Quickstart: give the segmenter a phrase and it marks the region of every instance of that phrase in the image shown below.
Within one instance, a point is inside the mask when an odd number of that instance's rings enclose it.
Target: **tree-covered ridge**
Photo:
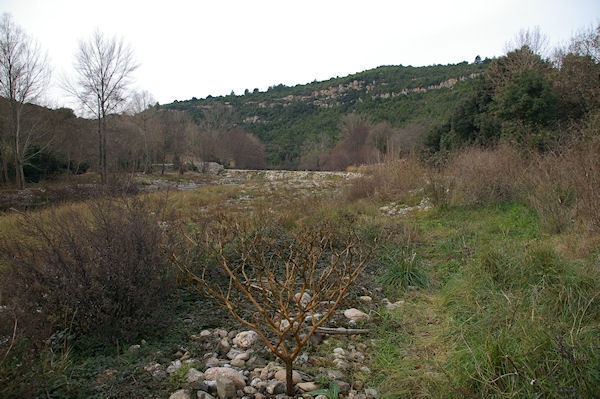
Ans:
[[[416,122],[427,125],[447,117],[452,105],[468,91],[472,78],[485,71],[489,60],[482,62],[422,67],[402,66],[384,66],[344,77],[290,87],[279,85],[270,87],[266,92],[248,91],[242,96],[233,95],[175,102],[163,107],[188,112],[197,124],[209,124],[216,128],[229,128],[233,126],[240,126],[260,139],[265,145],[269,166],[295,168],[301,166],[300,157],[306,153],[308,147],[318,146],[329,149],[340,139],[338,125],[342,116],[354,112],[369,115],[374,122],[387,122],[393,126],[400,127]]]

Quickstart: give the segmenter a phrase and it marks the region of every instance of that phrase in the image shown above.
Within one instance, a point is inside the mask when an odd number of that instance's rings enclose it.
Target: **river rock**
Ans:
[[[199,337],[203,339],[206,339],[212,336],[212,335],[211,331],[207,330],[204,330],[200,332]]]
[[[221,353],[225,354],[229,352],[231,348],[231,346],[228,341],[227,338],[224,338],[220,340],[218,347],[218,351]]]
[[[204,379],[204,374],[198,370],[194,368],[190,368],[187,373],[185,377],[188,383],[192,383],[200,381]]]
[[[299,299],[301,307],[304,309],[307,307],[311,300],[311,296],[309,293],[305,292],[301,295],[299,294],[301,293],[296,293],[295,296],[296,299],[301,298]]]
[[[339,347],[338,347],[333,350],[334,356],[336,358],[345,358],[346,354],[346,352],[343,348]]]
[[[286,383],[278,380],[272,380],[267,383],[266,390],[266,392],[270,395],[275,395],[284,393],[286,389]]]
[[[354,308],[351,308],[344,311],[344,316],[349,319],[353,321],[359,323],[357,322],[368,321],[370,318],[370,316],[363,312],[359,310]]]
[[[210,380],[217,380],[217,376],[222,376],[227,378],[234,382],[235,386],[239,388],[243,388],[246,384],[244,376],[238,371],[230,368],[222,367],[214,367],[206,370],[204,374],[205,379]]]
[[[217,382],[217,393],[220,399],[235,399],[237,390],[236,385],[232,380],[228,378],[223,375],[218,375],[216,380]]]
[[[197,394],[197,399],[215,399],[214,396],[204,391],[198,391]]]
[[[208,368],[220,367],[221,363],[218,358],[214,357],[211,357],[206,360],[205,365]]]
[[[215,329],[215,334],[217,335],[221,338],[227,338],[228,334],[228,332],[226,330],[222,329]]]
[[[248,349],[258,341],[259,335],[254,331],[250,330],[248,331],[244,331],[237,334],[233,340],[233,344],[244,349]]]
[[[276,372],[274,378],[280,381],[286,382],[286,371],[285,369],[281,369]],[[300,374],[296,371],[292,371],[292,380],[294,384],[298,384],[298,383],[302,382],[302,378]]]
[[[245,394],[252,395],[256,394],[258,391],[257,389],[251,386],[247,386],[243,388],[243,391]]]
[[[310,392],[318,389],[322,386],[318,384],[313,382],[302,382],[297,384],[297,387],[306,392]]]
[[[183,389],[182,389],[175,392],[169,396],[169,399],[191,399],[190,393]]]
[[[337,369],[346,370],[350,369],[350,364],[346,361],[342,359],[337,358],[333,360],[333,364]]]

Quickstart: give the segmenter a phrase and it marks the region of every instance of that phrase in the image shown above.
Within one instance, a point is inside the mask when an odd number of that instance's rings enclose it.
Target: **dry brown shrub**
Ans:
[[[400,196],[418,188],[424,182],[424,178],[426,174],[426,169],[415,157],[410,157],[361,168],[362,176],[349,185],[345,193],[348,200],[355,200],[361,198],[372,198],[380,201],[396,199]]]
[[[563,158],[563,162],[571,187],[576,199],[576,212],[579,220],[593,230],[600,231],[600,136],[592,136],[581,140],[577,144],[572,146],[565,154]]]
[[[526,168],[526,161],[516,148],[508,144],[501,144],[492,149],[485,149],[478,147],[469,147],[456,154],[450,161],[447,167],[447,172],[451,175],[454,182],[455,191],[453,200],[459,203],[472,204],[479,204],[495,202],[505,202],[513,200],[519,197],[525,187],[524,175]]]
[[[575,199],[565,162],[565,156],[559,152],[539,154],[532,157],[527,173],[526,179],[530,188],[525,198],[530,205],[536,210],[542,224],[547,230],[557,233],[566,229],[573,221],[575,214]]]
[[[74,333],[100,333],[107,339],[122,336],[133,338],[141,329],[156,321],[161,304],[171,291],[172,279],[169,270],[169,259],[161,250],[166,244],[167,236],[161,227],[160,220],[145,203],[138,200],[101,200],[82,210],[71,209],[60,213],[52,212],[47,218],[36,215],[24,215],[21,221],[19,234],[3,235],[0,245],[3,276],[0,287],[8,308],[18,320],[19,334],[26,336],[34,343],[40,343],[57,330],[69,329]]]

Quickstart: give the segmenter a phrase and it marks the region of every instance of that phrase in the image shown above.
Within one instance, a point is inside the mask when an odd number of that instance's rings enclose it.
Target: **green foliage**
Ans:
[[[414,252],[411,248],[405,247],[400,248],[389,248],[383,252],[380,258],[380,262],[384,265],[385,269],[384,273],[377,280],[391,290],[402,290],[406,289],[410,286],[419,287],[427,287],[429,283],[428,279],[423,270],[423,259]]]
[[[500,90],[496,98],[494,107],[501,118],[507,121],[516,121],[529,126],[546,126],[556,118],[556,110],[557,98],[552,89],[550,82],[542,73],[529,69],[525,69],[518,73],[505,85]]]
[[[315,396],[322,395],[326,396],[327,399],[339,399],[340,387],[337,381],[331,381],[327,390],[323,388],[309,392],[307,393],[310,395]]]
[[[425,67],[385,66],[344,77],[292,87],[281,85],[274,86],[265,92],[246,93],[242,96],[211,97],[206,99],[181,101],[163,106],[170,109],[184,110],[192,116],[197,123],[205,121],[205,110],[224,106],[232,106],[237,112],[230,116],[232,125],[239,125],[262,141],[265,145],[268,166],[279,168],[297,168],[308,143],[328,141],[329,149],[339,141],[338,124],[342,116],[354,112],[370,115],[374,122],[387,122],[397,128],[415,122],[428,126],[434,121],[440,121],[449,116],[453,104],[468,93],[473,77],[487,68],[489,60],[478,64],[437,65]],[[450,79],[458,79],[452,88],[438,86]]]

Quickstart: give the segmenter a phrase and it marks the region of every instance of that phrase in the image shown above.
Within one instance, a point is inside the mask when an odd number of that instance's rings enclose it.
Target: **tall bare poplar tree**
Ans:
[[[31,39],[19,26],[15,25],[9,14],[4,14],[0,21],[0,95],[7,98],[9,107],[8,124],[8,146],[0,146],[1,155],[3,162],[3,169],[6,170],[7,150],[11,150],[15,168],[15,181],[18,188],[24,189],[24,179],[23,166],[27,160],[28,150],[37,132],[35,126],[24,127],[23,116],[26,104],[37,101],[47,85],[49,76],[49,69],[46,56],[42,52],[38,44]]]
[[[80,42],[74,65],[76,72],[75,80],[67,83],[66,89],[79,100],[86,110],[97,119],[98,146],[99,152],[99,166],[103,185],[107,183],[107,137],[106,118],[111,113],[117,112],[125,105],[127,88],[131,82],[132,72],[136,70],[138,66],[135,62],[131,48],[125,44],[122,39],[105,37],[101,32],[96,30],[88,42]]]
[[[149,137],[149,128],[150,120],[156,115],[153,107],[156,103],[156,99],[148,91],[144,90],[136,92],[133,94],[130,106],[130,112],[132,113],[135,122],[142,136],[144,145],[144,156],[143,165],[144,173],[148,173],[151,169],[151,165]]]

